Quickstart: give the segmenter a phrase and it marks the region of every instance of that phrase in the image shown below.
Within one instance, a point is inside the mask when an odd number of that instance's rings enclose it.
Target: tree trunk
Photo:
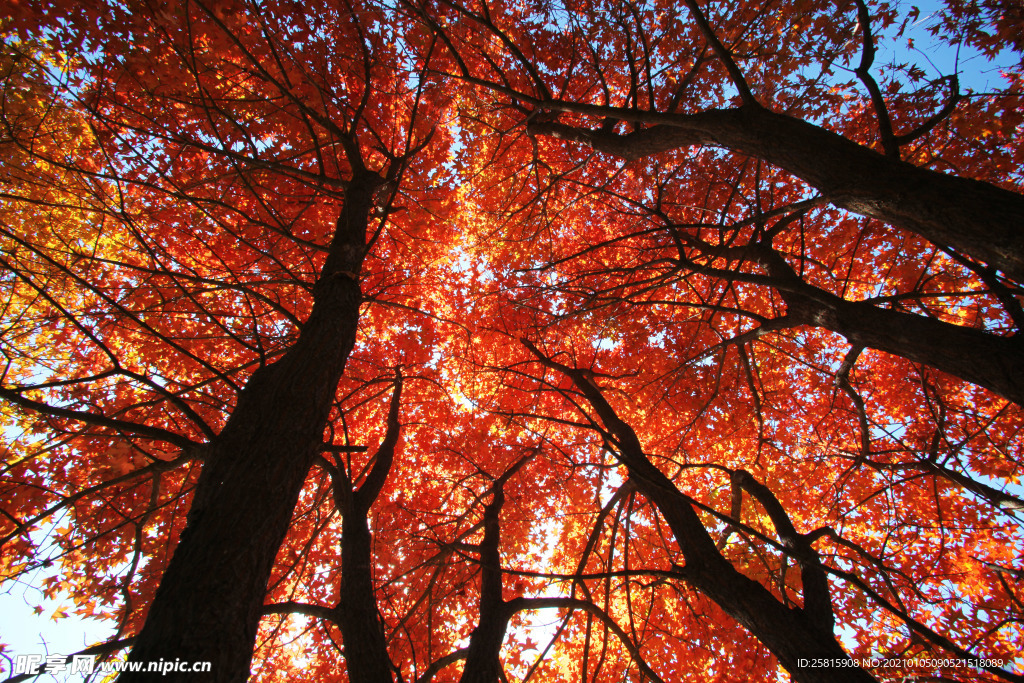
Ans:
[[[365,248],[366,228],[380,176],[359,170],[349,186],[325,267],[314,288],[314,306],[294,345],[277,361],[253,373],[223,431],[206,446],[206,456],[186,526],[128,660],[135,662],[176,661],[188,662],[209,661],[213,665],[210,674],[174,673],[160,677],[165,681],[246,681],[270,573],[309,468],[322,448],[324,430],[339,379],[355,340],[361,295],[358,279]],[[143,674],[124,673],[119,680],[127,682],[151,678]]]
[[[547,122],[531,123],[529,133],[547,135],[591,145],[595,150],[631,160],[684,146],[713,145],[760,158],[806,181],[834,205],[916,233],[935,244],[950,247],[997,268],[1018,281],[1024,281],[1024,197],[991,184],[932,171],[878,153],[830,131],[798,119],[755,106],[702,112],[690,115],[659,114],[561,102],[539,102],[541,108],[655,124],[649,128],[623,135]]]
[[[371,536],[365,516],[350,515],[344,518],[342,544],[342,583],[340,601],[335,609],[336,621],[341,631],[347,675],[349,683],[393,683],[394,677],[376,601],[376,594],[372,579]]]
[[[339,603],[333,610],[335,622],[341,631],[349,683],[392,683],[394,668],[388,652],[386,639],[376,600],[376,588],[373,581],[372,538],[367,519],[370,509],[381,491],[393,465],[395,448],[400,436],[399,411],[403,378],[399,372],[390,406],[385,437],[373,461],[373,467],[360,488],[355,492],[342,467],[332,472],[336,505],[343,514],[341,583],[339,589]]]
[[[791,316],[797,321],[824,328],[843,335],[851,344],[876,349],[933,367],[987,389],[1017,404],[1024,405],[1024,344],[1016,337],[1002,337],[971,328],[962,327],[926,317],[880,308],[866,302],[850,302],[823,292],[814,298],[782,292]]]
[[[853,345],[872,348],[930,366],[987,389],[1017,404],[1024,405],[1024,339],[1020,335],[1006,337],[924,316],[879,307],[870,302],[850,301],[805,282],[786,261],[782,254],[765,245],[754,244],[727,249],[705,249],[706,254],[753,260],[764,268],[770,279],[703,267],[687,261],[695,270],[727,279],[731,277],[774,287],[786,302],[788,316],[768,322],[769,327],[806,325],[823,328],[842,335]]]
[[[787,314],[795,323],[821,327],[842,335],[853,345],[873,348],[936,368],[987,389],[1013,402],[1024,405],[1024,344],[1019,336],[1005,337],[923,316],[878,307],[869,302],[852,302],[803,281],[779,253],[765,246],[753,245],[738,250],[762,264],[772,278],[778,281],[776,286],[787,305]]]
[[[693,507],[693,501],[676,487],[645,455],[639,440],[632,428],[619,418],[598,387],[581,371],[556,362],[545,356],[531,344],[526,344],[543,364],[568,376],[597,413],[616,446],[620,460],[627,468],[630,480],[644,496],[654,504],[666,520],[685,559],[681,577],[713,601],[769,648],[797,683],[872,683],[877,680],[866,671],[855,666],[834,637],[830,597],[819,594],[827,581],[820,563],[808,562],[801,564],[804,572],[821,572],[820,580],[805,581],[804,608],[791,608],[781,603],[765,587],[742,574],[722,556]],[[833,666],[821,667],[813,665],[815,660],[828,660]],[[756,484],[745,482],[753,489]]]
[[[764,644],[798,683],[873,683],[877,680],[866,671],[856,666],[843,666],[851,660],[835,639],[832,629],[822,624],[823,619],[811,607],[805,595],[805,608],[790,608],[780,603],[766,588],[737,571],[719,552],[688,498],[635,447],[640,443],[634,438],[623,444],[623,460],[637,489],[657,507],[667,522],[686,561],[681,577],[713,601]],[[812,663],[816,660],[827,660],[833,665],[819,668]],[[615,435],[620,437],[620,429],[609,425]]]
[[[499,480],[495,486],[492,502],[486,506],[483,518],[484,536],[479,547],[481,567],[481,592],[479,608],[479,620],[471,635],[465,664],[459,683],[498,683],[502,676],[500,652],[506,633],[508,622],[513,613],[502,597],[502,574],[500,562],[500,512],[504,502],[503,481]]]

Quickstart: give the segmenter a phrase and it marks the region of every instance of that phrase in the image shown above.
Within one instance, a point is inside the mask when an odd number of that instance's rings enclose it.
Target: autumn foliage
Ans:
[[[930,13],[885,2],[484,2],[308,3],[207,0],[52,3],[18,0],[0,22],[0,337],[4,464],[0,484],[0,582],[41,582],[47,595],[72,594],[75,613],[107,619],[114,634],[90,650],[107,658],[213,661],[211,680],[467,681],[778,681],[1024,680],[1024,489],[1024,306],[1024,112],[1021,68],[1003,68],[982,91],[958,72],[936,73],[911,45],[921,22],[939,46],[1020,64],[1021,10],[1011,2],[949,0]]]

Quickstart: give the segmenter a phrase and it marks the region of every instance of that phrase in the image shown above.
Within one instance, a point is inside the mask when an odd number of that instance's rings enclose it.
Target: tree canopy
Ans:
[[[1024,681],[1024,429],[1024,66],[1024,16],[1015,2],[947,0],[929,10],[876,0],[772,2],[410,0],[320,3],[199,0],[20,2],[0,21],[0,389],[5,461],[0,481],[0,582],[24,582],[46,570],[45,592],[73,594],[76,613],[109,620],[115,634],[88,652],[131,662],[211,661],[211,672],[164,677],[220,681],[317,679],[359,682],[636,681]],[[982,91],[959,70],[940,73],[913,44],[918,23],[940,44],[1001,68]]]

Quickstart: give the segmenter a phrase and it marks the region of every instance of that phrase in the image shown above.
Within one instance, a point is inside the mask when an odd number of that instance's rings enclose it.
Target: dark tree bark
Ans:
[[[483,520],[484,536],[479,546],[481,577],[481,592],[479,606],[479,620],[471,635],[460,683],[496,683],[502,679],[503,672],[500,660],[500,652],[510,618],[523,606],[515,607],[512,601],[504,601],[502,586],[503,577],[500,552],[501,529],[500,514],[505,501],[504,485],[533,455],[521,458],[493,482],[492,488],[493,500],[485,506]]]
[[[335,504],[342,517],[341,554],[341,571],[338,602],[334,607],[295,602],[276,603],[265,607],[264,614],[302,614],[333,622],[342,633],[348,683],[392,683],[398,670],[391,661],[387,648],[387,643],[376,600],[376,593],[373,579],[372,536],[367,520],[370,509],[380,493],[392,467],[401,429],[399,414],[403,382],[400,370],[396,372],[395,388],[389,409],[385,436],[373,460],[373,465],[362,485],[356,490],[344,466],[337,466],[325,458],[317,461],[330,473]]]
[[[502,671],[499,654],[512,613],[502,595],[502,574],[499,548],[500,540],[500,512],[505,500],[503,486],[504,480],[500,479],[494,486],[492,501],[485,507],[483,519],[484,535],[479,547],[481,567],[481,591],[478,624],[472,632],[460,683],[496,683],[500,680]]]
[[[279,360],[256,371],[240,395],[237,406],[221,433],[205,446],[205,462],[196,489],[187,524],[130,655],[130,661],[147,662],[160,660],[211,661],[210,674],[170,674],[161,680],[246,681],[271,568],[286,533],[307,472],[322,449],[323,433],[336,388],[355,340],[361,295],[358,279],[365,250],[367,225],[382,178],[374,173],[358,169],[345,192],[344,204],[323,270],[313,290],[315,304],[294,345]],[[124,673],[119,680],[127,682],[148,678],[145,674]]]
[[[768,488],[743,471],[732,472],[733,486],[749,493],[762,505],[771,520],[786,552],[799,562],[803,588],[803,607],[790,607],[782,604],[763,586],[745,576],[723,557],[695,510],[696,502],[676,487],[668,477],[650,462],[632,428],[619,417],[587,372],[558,363],[542,353],[531,342],[523,342],[543,365],[568,377],[604,423],[604,437],[614,446],[619,461],[627,468],[629,479],[644,496],[654,504],[668,524],[685,560],[678,576],[718,605],[768,647],[797,683],[826,683],[833,682],[868,683],[876,680],[869,672],[855,666],[834,637],[834,614],[828,589],[827,572],[811,543],[821,533],[799,534],[782,506]],[[975,655],[908,617],[907,626],[924,638],[965,660],[976,659]],[[985,667],[986,671],[1008,681],[1024,681],[1024,677],[993,667]],[[804,664],[817,659],[829,660],[833,666],[821,667]],[[857,577],[849,577],[858,587],[870,591]]]
[[[925,317],[877,307],[865,302],[851,302],[820,291],[814,298],[794,293],[783,293],[794,321],[827,329],[842,334],[852,345],[873,348],[931,366],[987,389],[1015,403],[1024,405],[1024,346],[1018,337],[1007,338]]]
[[[333,471],[335,500],[343,518],[341,550],[342,562],[339,602],[333,611],[333,620],[340,628],[349,683],[391,683],[394,679],[394,666],[389,656],[383,626],[380,620],[372,571],[372,538],[367,519],[369,511],[380,492],[392,467],[395,449],[400,435],[399,411],[402,385],[402,375],[398,374],[389,410],[387,431],[367,478],[356,492],[341,467]]]
[[[739,572],[723,557],[694,509],[692,500],[678,489],[665,475],[648,460],[634,431],[618,417],[597,386],[581,371],[551,360],[530,343],[525,342],[542,364],[569,377],[597,413],[617,447],[619,460],[627,467],[630,479],[641,493],[656,506],[667,522],[685,559],[680,577],[713,601],[769,648],[795,680],[801,683],[823,683],[836,682],[869,683],[877,679],[856,666],[810,667],[801,664],[801,660],[826,659],[835,662],[850,659],[834,637],[832,609],[823,568],[813,548],[789,525],[777,530],[784,543],[792,544],[795,553],[811,553],[800,559],[804,580],[804,608],[792,608],[782,604],[763,586]],[[747,475],[738,477],[737,483],[761,501],[769,500],[770,492]],[[774,517],[779,510],[769,509],[770,517]]]
[[[987,389],[1013,402],[1024,405],[1024,344],[1020,336],[1005,337],[923,316],[878,307],[868,302],[852,302],[804,282],[779,253],[764,245],[751,245],[728,250],[755,259],[765,268],[787,305],[787,316],[794,325],[807,325],[824,328],[842,335],[853,345],[876,349],[933,367]]]
[[[980,181],[943,174],[885,156],[821,127],[750,104],[732,109],[706,111],[689,115],[631,111],[615,108],[526,98],[540,109],[584,114],[649,124],[648,128],[622,135],[605,130],[593,130],[552,122],[537,122],[527,125],[531,135],[547,135],[588,145],[594,150],[627,159],[635,159],[677,148],[698,145],[714,145],[759,158],[806,181],[834,205],[916,233],[935,244],[950,247],[997,268],[1018,281],[1024,281],[1024,196]]]
[[[803,614],[809,622],[823,632],[834,633],[835,619],[827,579],[827,575],[818,555],[807,536],[797,532],[791,520],[780,502],[767,486],[759,482],[750,474],[742,469],[731,472],[731,478],[734,488],[746,491],[761,504],[767,513],[785,547],[796,557],[801,568],[801,578],[804,599]],[[739,514],[732,517],[739,522]]]
[[[933,318],[880,307],[869,301],[850,301],[804,281],[781,254],[766,244],[753,244],[737,247],[716,247],[692,238],[681,239],[707,256],[752,262],[762,267],[768,275],[702,265],[685,255],[681,246],[679,260],[684,267],[711,276],[772,287],[778,291],[787,306],[786,316],[765,321],[762,326],[742,335],[755,337],[766,332],[804,325],[823,328],[842,335],[855,347],[869,347],[933,367],[989,390],[1017,404],[1024,405],[1024,339],[1019,334],[1007,337],[972,328],[952,324]]]

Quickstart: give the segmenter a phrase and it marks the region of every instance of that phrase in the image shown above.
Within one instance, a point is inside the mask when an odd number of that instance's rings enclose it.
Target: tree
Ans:
[[[147,620],[134,639],[132,658],[141,661],[185,657],[212,662],[222,678],[245,678],[273,564],[309,470],[324,449],[351,450],[349,444],[324,443],[324,431],[356,333],[366,250],[381,237],[404,174],[432,135],[417,118],[417,105],[431,96],[392,68],[399,56],[386,56],[388,32],[363,29],[364,16],[341,13],[333,17],[259,16],[230,7],[186,3],[163,8],[107,7],[70,18],[80,49],[101,53],[98,63],[73,65],[54,100],[59,108],[79,103],[96,140],[89,158],[67,158],[60,149],[32,138],[48,122],[41,111],[37,123],[13,115],[8,124],[11,146],[32,162],[64,169],[96,187],[81,220],[102,222],[95,239],[114,241],[123,255],[90,252],[88,243],[40,244],[11,229],[6,237],[30,259],[10,270],[57,312],[37,313],[38,300],[28,300],[17,316],[55,315],[71,330],[55,343],[55,352],[75,355],[53,367],[20,366],[22,373],[58,374],[59,380],[3,388],[5,399],[41,415],[87,425],[58,428],[73,449],[110,451],[112,435],[145,435],[160,445],[142,447],[130,441],[116,457],[129,459],[124,476],[90,486],[89,494],[105,496],[127,481],[129,496],[149,495],[144,507],[161,508],[160,475],[170,466],[156,454],[163,443],[184,448],[172,465],[202,460],[199,476],[179,482],[172,501],[193,489],[188,523],[149,603]],[[37,262],[86,294],[85,308],[73,308],[49,297],[34,272]],[[56,386],[68,392],[58,402],[111,393],[96,411],[61,407],[26,396],[34,389]],[[146,552],[143,531],[151,512],[115,511],[135,528],[133,572]],[[45,83],[50,75],[33,55],[12,46],[12,80],[19,80],[18,62],[34,62],[30,74]],[[44,518],[79,501],[74,496],[42,505]],[[308,41],[299,59],[281,42],[285,36],[298,40]],[[37,475],[46,489],[53,488],[52,461]],[[139,451],[154,462],[136,469],[131,461]],[[335,57],[339,45],[351,45],[350,58]],[[183,327],[167,320],[178,315],[193,319]],[[95,323],[89,304],[107,312]],[[132,349],[139,343],[148,347],[139,359]],[[106,271],[96,279],[82,269]]]
[[[786,51],[778,40],[798,40],[762,7],[729,12],[710,21],[694,3],[687,3],[693,21],[683,26],[669,8],[594,6],[580,18],[552,16],[546,24],[559,26],[544,42],[492,8],[449,3],[450,15],[432,22],[455,56],[450,73],[495,97],[487,124],[511,139],[524,128],[535,160],[533,183],[512,163],[492,173],[481,204],[515,193],[544,197],[528,219],[519,210],[510,228],[539,246],[525,255],[519,247],[492,249],[494,264],[513,263],[502,286],[520,291],[507,305],[528,304],[535,335],[549,340],[548,351],[533,350],[537,360],[571,382],[570,388],[545,374],[533,376],[524,392],[555,391],[567,406],[515,414],[590,428],[664,517],[686,561],[685,567],[721,567],[688,581],[755,634],[797,679],[813,680],[818,672],[794,670],[793,660],[813,659],[832,637],[831,611],[819,588],[821,561],[810,544],[826,536],[853,552],[842,561],[899,573],[921,598],[940,599],[926,584],[935,564],[890,566],[884,543],[879,551],[851,529],[837,532],[827,520],[863,514],[882,487],[900,503],[868,514],[895,521],[911,509],[942,524],[941,489],[959,489],[998,507],[1017,508],[1020,498],[987,484],[959,449],[971,436],[946,441],[950,414],[969,415],[991,400],[977,395],[958,401],[924,368],[923,385],[910,389],[900,359],[864,353],[865,346],[937,368],[1019,402],[1019,289],[997,271],[1014,274],[1014,265],[995,255],[998,232],[985,229],[960,238],[922,225],[930,210],[955,231],[971,224],[956,215],[973,204],[977,182],[924,171],[899,160],[902,146],[929,135],[956,110],[959,91],[932,117],[913,122],[914,108],[899,113],[910,120],[907,134],[895,135],[889,108],[932,93],[869,99],[874,108],[859,116],[853,105],[844,133],[863,141],[878,129],[884,156],[796,115],[821,116],[829,97],[853,85],[805,78],[811,54]],[[773,600],[752,608],[743,583],[719,563],[731,532],[716,544],[686,506],[698,506],[734,530],[745,491],[771,520],[754,547],[766,559],[776,543],[794,554],[766,572],[784,587],[787,561],[801,565],[804,605],[794,618],[826,626],[825,640],[772,620]],[[808,501],[778,500],[779,462],[796,471],[817,459],[820,465],[786,483],[800,492],[828,480],[847,502],[813,513],[808,532],[795,534],[790,511]],[[649,450],[684,483],[692,471],[718,470],[731,480],[730,516],[715,511],[715,498],[695,499],[653,472],[643,475]],[[903,623],[908,637],[898,648],[915,648],[918,637],[954,651],[961,648],[910,616],[892,583],[875,592],[855,574],[843,576]],[[851,46],[842,24],[825,29],[832,8],[803,6],[805,25],[818,26],[816,53],[835,63]],[[863,39],[856,75],[873,96],[871,21],[889,19],[853,5]],[[976,219],[997,206],[1008,208],[1004,228],[1019,240],[1020,196],[986,185],[994,198],[971,210]],[[872,410],[850,378],[855,366],[877,387],[884,416]],[[918,488],[923,478],[933,485],[936,509],[924,515]],[[974,304],[992,313],[994,303],[1003,324],[971,322]],[[637,412],[648,438],[637,439],[635,421],[619,418],[625,410]],[[838,207],[888,221],[889,228],[853,218]],[[959,298],[968,290],[994,297],[988,305]],[[590,149],[552,147],[543,137],[564,139]],[[998,402],[985,412],[994,420],[1013,404]],[[905,219],[886,208],[895,189]],[[806,414],[811,432],[802,433],[792,417]],[[998,386],[976,373],[988,361]],[[905,484],[877,472],[912,472]],[[614,407],[596,377],[623,399]],[[931,414],[910,416],[904,409],[925,404]],[[807,326],[841,334],[847,347]],[[914,243],[898,227],[939,244]],[[928,299],[957,299],[945,312]],[[708,150],[708,145],[742,153],[747,159]],[[846,427],[835,421],[846,411],[855,417]],[[907,441],[907,425],[924,427]],[[836,405],[839,391],[849,399],[848,407]],[[703,476],[689,488],[708,487]],[[787,588],[777,600],[789,607]],[[985,168],[978,177],[999,179]]]
[[[277,5],[187,1],[20,9],[6,27],[2,113],[5,371],[0,389],[10,441],[4,478],[4,579],[57,563],[49,590],[73,586],[83,612],[107,615],[118,627],[104,654],[130,647],[129,661],[212,661],[211,680],[286,679],[301,665],[303,676],[350,680],[758,680],[880,680],[924,672],[951,680],[1021,680],[1020,529],[1021,311],[1020,72],[1007,73],[1008,89],[984,95],[962,89],[956,73],[928,82],[916,65],[876,65],[878,35],[902,35],[897,7],[805,1],[797,6],[604,3]],[[951,3],[937,15],[951,39],[992,53],[1014,33],[1010,8]],[[557,614],[541,645],[531,642],[531,613]],[[853,665],[871,655],[899,658],[898,666]],[[39,529],[59,519],[52,546],[38,543]]]

